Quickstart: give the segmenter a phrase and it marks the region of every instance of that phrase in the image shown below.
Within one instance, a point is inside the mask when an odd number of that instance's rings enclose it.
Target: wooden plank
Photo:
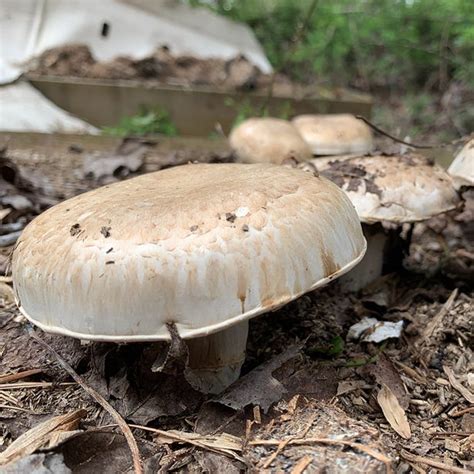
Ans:
[[[151,85],[138,81],[113,81],[89,79],[28,76],[30,82],[47,97],[62,108],[98,127],[116,125],[122,117],[136,114],[143,107],[162,106],[168,111],[180,134],[187,136],[207,136],[214,131],[218,122],[227,134],[233,123],[239,107],[247,103],[257,110],[267,99],[266,95],[250,93],[230,93],[206,89],[198,90],[164,86]],[[271,114],[278,115],[285,112],[292,116],[304,113],[339,113],[346,112],[370,117],[372,103],[367,96],[352,95],[342,99],[314,98],[297,99],[289,97],[272,97],[267,104]]]

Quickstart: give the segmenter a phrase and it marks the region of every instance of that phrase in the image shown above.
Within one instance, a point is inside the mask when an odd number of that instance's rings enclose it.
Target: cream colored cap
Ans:
[[[311,161],[321,174],[339,185],[347,194],[356,208],[362,222],[369,223],[384,221],[399,223],[421,221],[455,208],[459,200],[451,178],[441,167],[431,164],[425,157],[415,154],[396,156],[335,157],[331,158],[318,158]]]
[[[63,202],[40,215],[26,227],[14,251],[12,266],[14,286],[20,309],[31,321],[47,331],[93,340],[128,341],[169,339],[166,322],[175,322],[181,337],[188,338],[207,335],[280,306],[306,292],[325,284],[351,269],[363,256],[366,245],[357,215],[350,201],[338,187],[324,178],[317,178],[300,170],[270,165],[214,164],[196,164],[172,168],[103,187]]]
[[[290,122],[281,119],[273,118],[252,118],[246,120],[232,130],[229,138],[230,146],[236,154],[239,161],[246,163],[269,163],[280,164],[285,160],[293,158],[299,161],[305,161],[312,158],[312,154],[310,148]]]
[[[452,176],[454,182],[457,189],[461,188],[463,186],[474,186],[474,139],[470,139],[465,145],[455,158],[448,169],[448,173]]]
[[[373,148],[373,139],[371,130],[364,122],[349,114],[336,114],[322,115],[301,115],[294,118],[292,122],[295,127],[304,139],[310,145],[313,155],[364,154],[370,152]]]

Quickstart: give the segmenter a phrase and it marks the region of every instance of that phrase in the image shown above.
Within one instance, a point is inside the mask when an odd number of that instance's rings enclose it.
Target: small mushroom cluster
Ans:
[[[353,154],[365,154],[373,151],[373,138],[371,130],[364,122],[349,114],[336,114],[332,115],[303,115],[295,117],[291,122],[281,119],[268,117],[262,118],[251,118],[244,121],[232,130],[229,139],[230,145],[239,161],[246,163],[270,163],[281,164],[289,160],[300,162],[309,161],[313,156],[327,156]]]
[[[339,280],[345,289],[355,291],[364,287],[382,274],[385,261],[394,260],[400,263],[402,259],[399,235],[403,225],[425,220],[453,209],[460,203],[456,188],[474,183],[474,139],[467,144],[452,164],[448,173],[419,154],[387,155],[373,152],[374,144],[371,130],[364,122],[349,114],[330,115],[304,115],[295,117],[291,122],[284,122],[289,134],[291,129],[308,144],[315,158],[307,159],[307,153],[289,155],[274,153],[275,162],[309,171],[315,175],[321,175],[333,181],[346,192],[358,213],[368,245],[368,252],[360,265]],[[237,156],[247,162],[258,162],[269,157],[262,158],[260,145],[265,124],[271,119],[249,119],[236,128],[230,136],[230,144]],[[278,150],[283,150],[284,135],[272,134],[269,129],[265,137],[265,142],[270,143]],[[245,141],[242,131],[246,131],[245,138],[253,144],[243,157],[242,150]],[[249,125],[256,122],[261,124],[259,129]],[[394,248],[398,248],[398,255],[388,252]]]

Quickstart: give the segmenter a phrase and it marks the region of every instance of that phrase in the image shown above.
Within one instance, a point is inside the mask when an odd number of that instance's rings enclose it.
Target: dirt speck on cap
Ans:
[[[103,226],[101,229],[100,233],[106,238],[110,237],[111,235],[111,227],[107,226]]]
[[[75,236],[81,232],[81,228],[79,223],[75,223],[77,224],[72,225],[70,229],[70,234],[71,236]]]
[[[383,192],[375,183],[375,176],[367,172],[364,166],[351,163],[348,161],[342,161],[336,160],[329,163],[329,168],[325,170],[321,171],[321,175],[331,180],[340,187],[343,187],[347,183],[347,191],[352,191],[356,192],[364,181],[366,186],[367,192],[378,195],[380,198]]]
[[[226,213],[226,220],[231,223],[232,223],[236,220],[237,216],[233,213]]]

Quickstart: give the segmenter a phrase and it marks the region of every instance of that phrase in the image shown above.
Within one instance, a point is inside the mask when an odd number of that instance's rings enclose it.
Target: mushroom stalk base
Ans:
[[[367,241],[367,251],[360,263],[349,272],[341,277],[339,281],[342,289],[346,291],[358,291],[371,283],[382,275],[384,260],[385,249],[389,238],[379,224],[372,225],[362,224],[364,235]]]
[[[221,331],[204,337],[186,340],[189,352],[188,367],[185,374],[187,381],[196,389],[204,393],[218,394],[238,379],[242,365],[245,359],[245,354],[248,332],[248,320]]]

